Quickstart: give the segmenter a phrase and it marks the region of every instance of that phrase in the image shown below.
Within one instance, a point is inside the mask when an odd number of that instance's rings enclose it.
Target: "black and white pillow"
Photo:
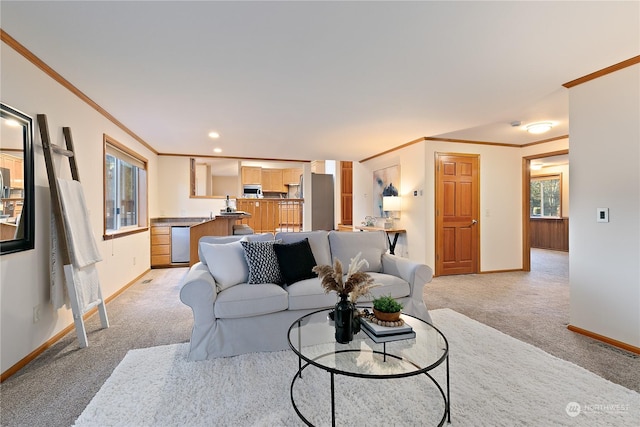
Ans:
[[[279,240],[275,241],[260,242],[256,241],[241,241],[249,269],[248,280],[248,284],[256,284],[269,283],[280,284],[283,282],[277,257],[274,248],[274,243],[279,243],[282,241]]]

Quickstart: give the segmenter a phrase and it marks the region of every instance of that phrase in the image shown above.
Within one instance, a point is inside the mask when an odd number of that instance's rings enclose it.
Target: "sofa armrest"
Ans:
[[[411,315],[419,318],[429,323],[433,323],[423,300],[423,291],[425,284],[432,280],[432,271],[429,266],[412,261],[408,259],[388,254],[383,254],[382,258],[383,270],[384,273],[393,275],[401,278],[408,282],[410,286],[410,294],[407,299],[403,302],[404,307],[403,311]]]
[[[411,293],[412,297],[417,293],[422,299],[422,289],[426,283],[429,283],[432,279],[432,271],[429,266],[404,258],[395,255],[387,254],[383,254],[382,258],[383,270],[384,273],[394,275],[403,279],[409,283],[411,287]]]
[[[190,269],[185,278],[180,291],[180,300],[185,304],[196,310],[202,306],[206,305],[210,312],[217,295],[216,283],[207,266],[201,262],[197,262]]]
[[[191,307],[194,318],[193,328],[190,343],[189,360],[201,360],[206,358],[207,352],[208,337],[213,329],[216,327],[216,320],[214,314],[214,304],[217,296],[216,287],[216,283],[207,266],[200,262],[192,266],[187,274],[180,290],[180,300],[185,304]]]

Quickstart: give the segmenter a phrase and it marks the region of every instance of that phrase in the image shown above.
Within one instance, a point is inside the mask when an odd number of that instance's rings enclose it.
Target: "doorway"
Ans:
[[[523,271],[531,271],[531,259],[532,237],[537,237],[537,233],[542,232],[537,230],[532,230],[532,221],[537,221],[538,218],[532,218],[531,189],[532,167],[537,164],[544,168],[548,168],[562,164],[568,165],[568,159],[569,149],[552,152],[539,154],[531,156],[523,157],[522,201],[523,201],[522,219],[523,241]],[[552,217],[540,220],[549,228],[554,228],[555,232],[568,233],[568,210],[566,206],[561,207],[556,217]],[[540,174],[545,177],[560,175],[560,182],[562,182],[562,172],[558,173],[555,169],[553,173]],[[534,209],[533,212],[539,216],[539,212],[544,212],[544,206],[541,211]],[[564,178],[568,184],[568,172]],[[568,237],[566,237],[567,242],[566,249],[568,252]],[[568,198],[568,194],[565,194],[562,198]],[[554,250],[565,250],[556,248]]]
[[[480,244],[479,233],[479,155],[436,153],[436,231],[435,235],[436,247],[436,276],[459,274],[473,274],[479,271]]]

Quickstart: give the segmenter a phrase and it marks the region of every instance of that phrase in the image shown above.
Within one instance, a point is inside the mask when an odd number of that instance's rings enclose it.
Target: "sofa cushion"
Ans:
[[[288,297],[287,293],[281,286],[273,284],[264,284],[257,286],[245,283],[236,285],[218,294],[214,307],[214,314],[216,318],[241,318],[262,315],[282,311],[288,309]]]
[[[375,284],[379,284],[382,286],[377,286],[371,289],[370,293],[359,298],[357,302],[359,303],[364,302],[371,302],[375,298],[388,295],[394,298],[400,298],[410,296],[410,286],[408,282],[396,276],[388,274],[372,272],[367,273],[373,278]]]
[[[248,266],[249,271],[248,276],[248,284],[261,284],[265,283],[282,284],[282,278],[278,261],[274,249],[274,244],[280,242],[280,240],[263,242],[264,241],[246,241],[242,240],[240,243],[244,249],[244,253]]]
[[[351,259],[355,258],[358,253],[361,253],[361,259],[366,259],[369,265],[361,268],[361,271],[372,272],[382,272],[382,255],[388,250],[388,241],[385,231],[357,232],[341,232],[331,231],[328,236],[331,250],[332,261],[339,259],[343,266],[343,272],[347,272]]]
[[[249,241],[264,241],[273,240],[273,233],[260,233],[262,234],[257,234],[241,236],[242,235],[220,236],[204,236],[199,239],[198,250],[198,256],[201,262],[206,265],[207,263],[202,254],[202,243],[217,244],[224,244],[233,242],[238,241],[242,239]]]
[[[321,285],[320,279],[316,277],[311,279],[302,280],[287,286],[285,288],[288,293],[289,303],[289,310],[312,309],[318,309],[335,306],[337,300],[337,295],[333,292],[329,293],[325,293]]]
[[[306,279],[317,277],[317,274],[311,270],[317,265],[313,254],[309,244],[308,238],[298,242],[285,244],[286,243],[278,243],[273,246],[277,257],[284,283],[291,284]]]
[[[321,230],[316,231],[300,232],[278,232],[274,238],[282,240],[283,243],[295,243],[307,238],[315,259],[318,265],[328,265],[332,263],[328,237],[329,232]]]
[[[219,244],[200,243],[201,254],[201,258],[206,260],[206,264],[215,280],[218,291],[223,290],[240,283],[246,283],[248,277],[249,271],[248,265],[245,259],[244,249],[239,241],[229,243]]]

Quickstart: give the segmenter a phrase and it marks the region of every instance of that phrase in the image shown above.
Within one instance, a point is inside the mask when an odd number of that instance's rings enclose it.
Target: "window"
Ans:
[[[561,217],[561,175],[548,175],[532,177],[530,181],[530,217],[552,217],[556,218]]]
[[[145,230],[148,222],[147,215],[147,160],[104,134],[104,236],[110,238],[120,234],[124,235]]]

